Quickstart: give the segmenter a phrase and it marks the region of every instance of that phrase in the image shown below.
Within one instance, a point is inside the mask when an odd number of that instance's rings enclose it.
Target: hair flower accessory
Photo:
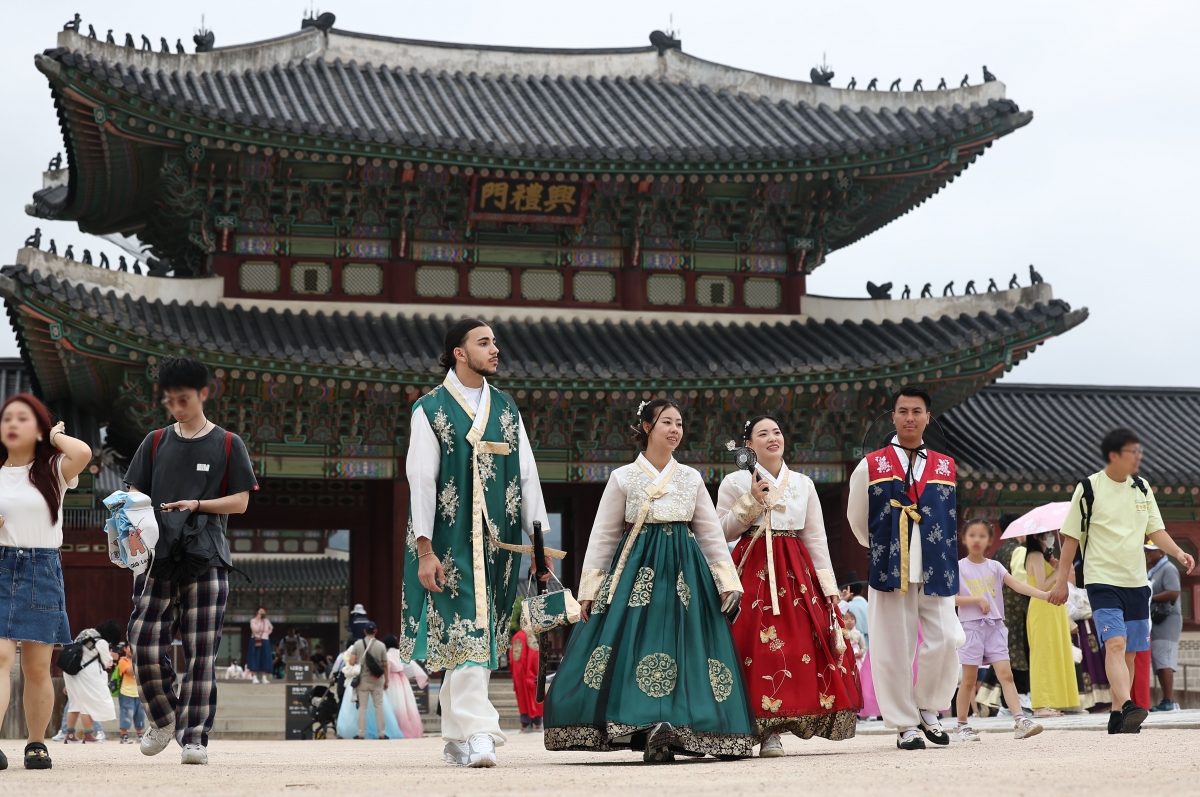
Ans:
[[[640,419],[644,410],[648,403],[647,401],[642,401],[639,405],[637,411],[637,417]]]

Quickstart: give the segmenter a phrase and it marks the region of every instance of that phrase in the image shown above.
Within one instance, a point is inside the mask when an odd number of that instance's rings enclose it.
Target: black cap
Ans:
[[[859,582],[857,571],[848,571],[845,575],[841,582],[840,586],[845,587]]]
[[[370,634],[376,633],[377,629],[377,625],[373,622],[369,622],[364,625],[364,632]]]

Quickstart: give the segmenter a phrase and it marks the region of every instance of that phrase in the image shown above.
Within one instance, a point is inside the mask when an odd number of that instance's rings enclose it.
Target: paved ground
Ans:
[[[1048,731],[1107,731],[1108,712],[1094,713],[1078,713],[1056,718],[1035,718]],[[1151,712],[1143,725],[1143,729],[1189,729],[1200,730],[1200,709],[1167,712]],[[972,717],[971,726],[980,733],[1011,733],[1013,726],[1012,717],[994,717],[982,718]],[[859,722],[857,731],[858,735],[893,735],[895,731],[885,728],[881,721]],[[944,718],[945,728],[951,728],[957,723],[953,718]],[[1192,754],[1200,755],[1200,749]]]
[[[14,765],[0,776],[10,793],[63,794],[100,794],[112,786],[120,795],[255,795],[394,793],[424,797],[559,794],[568,797],[591,795],[741,795],[802,794],[806,797],[881,795],[901,797],[942,793],[996,795],[1192,795],[1200,792],[1200,730],[1154,728],[1137,736],[1052,732],[1022,742],[997,734],[986,734],[982,742],[912,753],[895,750],[893,737],[866,735],[844,742],[785,740],[786,758],[729,762],[687,759],[670,765],[643,765],[638,754],[548,753],[539,735],[516,735],[500,752],[501,767],[491,770],[461,770],[440,762],[441,740],[434,738],[388,742],[215,741],[210,748],[211,764],[206,768],[180,766],[176,747],[148,760],[133,745],[52,746],[56,767],[50,772],[25,772],[17,759],[23,746],[13,741],[0,743]],[[1154,761],[1153,783],[1145,776]]]

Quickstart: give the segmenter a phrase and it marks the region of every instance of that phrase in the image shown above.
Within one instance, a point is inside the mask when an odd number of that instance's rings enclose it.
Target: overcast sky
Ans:
[[[918,77],[931,87],[943,76],[954,86],[966,72],[978,84],[983,63],[1006,84],[1009,98],[1036,114],[1031,125],[998,142],[961,177],[930,201],[868,238],[830,256],[809,281],[810,293],[865,297],[865,281],[921,284],[995,280],[1003,286],[1015,271],[1025,285],[1033,262],[1058,297],[1091,310],[1088,322],[1043,347],[1006,377],[1006,381],[1159,386],[1200,386],[1193,347],[1200,331],[1195,224],[1200,163],[1195,153],[1200,96],[1195,57],[1200,5],[1180,2],[912,2],[904,3],[610,0],[603,3],[545,2],[370,2],[345,0],[318,7],[335,13],[340,29],[400,37],[486,44],[555,47],[604,47],[646,45],[649,31],[674,23],[688,54],[746,69],[801,80],[824,56],[836,72],[835,85],[878,77],[883,86],[900,76],[906,89]],[[73,224],[37,221],[23,212],[47,162],[63,145],[45,79],[32,65],[33,54],[55,45],[55,34],[76,11],[102,35],[111,27],[120,42],[126,32],[188,43],[203,17],[220,47],[279,36],[299,29],[306,3],[257,0],[146,3],[106,0],[99,2],[8,4],[1,93],[6,120],[0,127],[0,262],[8,262],[36,224],[63,248],[105,250],[115,264],[118,248],[80,233]],[[16,354],[8,325],[0,333],[0,357]]]

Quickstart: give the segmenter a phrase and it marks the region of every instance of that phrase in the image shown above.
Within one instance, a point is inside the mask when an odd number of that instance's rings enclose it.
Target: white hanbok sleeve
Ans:
[[[869,473],[866,459],[862,459],[850,477],[847,507],[847,521],[855,537],[863,547],[869,547],[869,530],[868,523],[869,501],[868,493],[869,481]]]
[[[413,530],[417,537],[432,538],[436,511],[437,491],[437,480],[440,469],[440,446],[437,438],[422,407],[416,407],[412,415],[410,440],[406,461],[406,473],[409,484],[410,507]]]
[[[709,493],[702,480],[697,480],[697,490],[691,528],[699,547],[707,562],[719,592],[743,592],[741,580],[737,573],[721,524]]]
[[[518,447],[520,462],[520,474],[522,509],[522,527],[526,535],[532,540],[534,521],[540,521],[544,531],[549,531],[549,523],[538,472],[532,449],[530,445],[522,419],[518,416],[519,426],[519,438]]]
[[[731,542],[739,538],[761,515],[764,508],[761,502],[755,499],[749,491],[742,491],[736,473],[731,473],[725,477],[719,488],[716,506],[716,511],[726,540]]]
[[[608,568],[624,534],[626,494],[616,471],[610,475],[598,507],[583,563],[579,589],[579,600],[595,600],[605,578],[608,574]]]
[[[810,480],[805,479],[807,490],[807,505],[804,526],[800,533],[800,538],[808,552],[816,569],[816,574],[821,590],[825,596],[835,596],[839,594],[836,578],[833,571],[821,505],[815,487]]]
[[[412,661],[405,663],[404,670],[406,676],[413,678],[416,682],[419,688],[424,688],[428,683],[428,677],[426,672],[420,665]]]

